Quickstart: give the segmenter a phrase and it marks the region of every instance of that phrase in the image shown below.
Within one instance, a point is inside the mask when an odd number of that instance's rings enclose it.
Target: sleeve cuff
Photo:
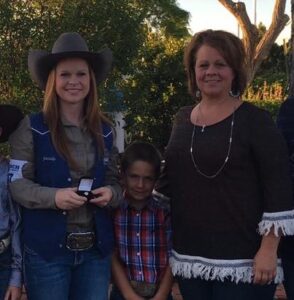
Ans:
[[[11,277],[9,282],[9,286],[21,287],[22,285],[22,275],[20,271],[18,270],[12,270]]]
[[[57,190],[59,189],[55,188],[52,188],[52,190],[48,191],[48,201],[49,207],[47,208],[52,209],[59,210],[59,209],[56,205],[55,199]]]
[[[105,186],[108,188],[112,191],[112,198],[109,203],[108,205],[113,208],[115,208],[119,206],[122,196],[121,198],[121,191],[119,191],[116,187],[109,185]]]
[[[277,212],[271,213],[264,213],[261,221],[258,225],[258,232],[262,235],[268,235],[272,228],[275,235],[275,236],[284,235],[294,235],[294,210],[290,210],[288,211]]]

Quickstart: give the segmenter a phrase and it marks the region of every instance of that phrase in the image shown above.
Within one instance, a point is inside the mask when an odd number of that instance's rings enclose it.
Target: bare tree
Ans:
[[[289,16],[285,14],[286,0],[276,0],[272,16],[272,20],[270,26],[261,39],[260,39],[256,25],[252,24],[246,10],[246,5],[242,2],[235,2],[231,0],[217,0],[234,15],[237,20],[242,32],[243,37],[242,39],[245,47],[246,55],[246,64],[248,79],[248,85],[253,79],[255,74],[263,60],[267,57],[271,48],[278,36],[285,26],[289,20]],[[292,1],[292,11],[293,9],[293,4],[294,0],[290,0]]]

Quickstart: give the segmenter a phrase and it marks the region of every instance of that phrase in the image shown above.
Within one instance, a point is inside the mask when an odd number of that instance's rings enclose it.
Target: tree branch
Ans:
[[[289,16],[285,14],[284,13],[286,5],[286,0],[277,0],[275,3],[274,11],[273,11],[271,24],[260,41],[259,42],[256,48],[256,52],[254,57],[254,61],[255,69],[257,69],[260,65],[262,61],[267,55],[269,52],[272,45],[276,40],[279,35],[289,20]]]
[[[258,41],[258,30],[255,25],[252,24],[249,17],[247,13],[245,4],[242,2],[234,2],[231,0],[217,0],[233,14],[237,20],[237,21],[240,26],[243,36],[244,41],[247,45],[249,44],[250,45]],[[250,49],[250,53],[252,50],[254,49]]]
[[[285,13],[286,0],[276,0],[274,9],[272,17],[272,21],[270,26],[261,39],[259,41],[259,32],[256,26],[253,24],[251,22],[246,11],[246,5],[242,2],[235,2],[231,0],[217,0],[234,15],[238,22],[240,26],[243,36],[242,40],[245,47],[246,55],[246,66],[248,74],[248,83],[251,82],[255,74],[261,63],[266,57],[269,53],[271,48],[278,36],[285,26],[289,19],[289,18]]]

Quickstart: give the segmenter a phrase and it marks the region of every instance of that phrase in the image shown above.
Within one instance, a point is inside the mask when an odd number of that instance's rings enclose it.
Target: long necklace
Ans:
[[[196,163],[195,158],[193,154],[193,144],[197,144],[196,143],[196,137],[195,139],[195,143],[194,143],[194,139],[196,130],[196,126],[195,124],[193,130],[192,134],[191,139],[190,153],[193,164],[197,172],[206,178],[211,179],[212,179],[218,176],[221,171],[222,171],[229,159],[233,137],[233,133],[235,114],[235,108],[234,108],[232,116],[230,131],[230,135],[228,144],[228,148],[226,156],[224,161],[220,167],[214,174],[210,175],[206,174],[202,171],[201,171],[199,167]],[[202,128],[202,132],[203,132],[205,125],[203,125]],[[196,148],[195,146],[195,150],[196,152]],[[197,118],[196,121],[197,123]]]
[[[199,103],[198,107],[199,115],[201,115],[201,119],[203,119],[203,115],[201,110],[201,106]],[[206,125],[204,124],[200,127],[202,127],[201,130],[202,134],[204,132]]]

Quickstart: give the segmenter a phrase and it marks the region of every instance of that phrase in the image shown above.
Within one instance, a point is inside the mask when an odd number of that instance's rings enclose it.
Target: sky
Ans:
[[[179,6],[190,13],[190,30],[192,34],[198,31],[209,29],[221,29],[226,30],[238,35],[238,25],[234,16],[217,0],[176,0]],[[254,3],[256,3],[256,22],[257,26],[261,22],[268,28],[271,22],[271,21],[275,0],[241,0],[245,3],[247,11],[252,23],[254,23]],[[291,27],[290,20],[277,39],[277,44],[282,44],[284,39],[288,40],[290,37]],[[290,0],[286,0],[286,8],[285,13],[291,18],[291,9]]]

